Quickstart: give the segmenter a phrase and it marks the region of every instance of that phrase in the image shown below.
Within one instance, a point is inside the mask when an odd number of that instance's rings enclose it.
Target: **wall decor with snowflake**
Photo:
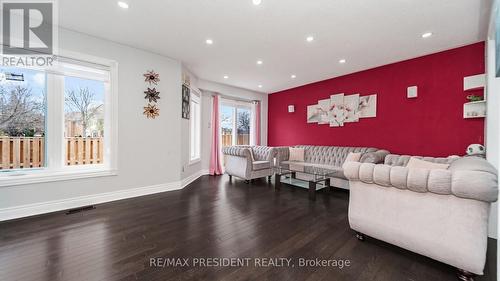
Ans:
[[[307,106],[307,123],[329,124],[330,127],[343,127],[345,123],[358,122],[362,118],[367,118],[376,117],[377,107],[377,95],[375,94],[364,96],[360,96],[359,94],[345,95],[343,93],[339,94],[331,95],[329,99],[319,100],[317,104]]]
[[[160,92],[154,87],[147,87],[147,90],[144,91],[145,96],[143,97],[147,100],[147,104],[144,108],[143,114],[149,119],[154,119],[159,116],[159,108],[157,103],[160,98]],[[144,82],[150,86],[154,85],[158,85],[160,78],[159,74],[154,71],[155,70],[151,70],[143,74]]]

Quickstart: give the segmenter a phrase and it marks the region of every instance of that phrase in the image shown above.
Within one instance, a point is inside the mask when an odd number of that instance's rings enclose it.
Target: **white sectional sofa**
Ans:
[[[486,257],[489,211],[491,203],[496,201],[498,196],[496,169],[484,159],[476,157],[420,158],[429,162],[450,164],[447,169],[406,168],[410,156],[388,155],[385,159],[385,163],[377,165],[369,163],[352,162],[346,163],[344,172],[350,183],[349,223],[351,228],[357,232],[358,237],[361,241],[365,234],[453,266],[459,269],[459,279],[470,280],[474,274],[482,275]]]

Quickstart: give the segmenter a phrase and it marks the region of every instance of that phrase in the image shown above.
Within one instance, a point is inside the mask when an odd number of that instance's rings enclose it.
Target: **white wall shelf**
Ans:
[[[464,104],[463,117],[464,119],[477,118],[482,118],[486,117],[486,100],[482,100],[482,101],[469,102]]]
[[[486,81],[486,79],[485,74],[480,74],[476,75],[464,77],[463,83],[464,85],[464,91],[471,91],[475,90],[484,89]]]

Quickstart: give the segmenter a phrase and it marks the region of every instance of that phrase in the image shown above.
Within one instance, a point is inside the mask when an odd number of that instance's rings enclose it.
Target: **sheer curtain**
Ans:
[[[213,97],[211,123],[212,121],[212,130],[211,135],[212,139],[211,146],[211,153],[210,158],[209,171],[210,175],[220,175],[224,172],[222,171],[221,158],[221,154],[220,131],[219,108],[219,95],[214,95]]]

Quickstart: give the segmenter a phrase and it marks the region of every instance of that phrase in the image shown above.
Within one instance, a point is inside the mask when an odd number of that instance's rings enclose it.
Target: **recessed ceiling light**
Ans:
[[[311,42],[314,41],[314,37],[312,36],[308,36],[306,39],[307,42]]]
[[[262,88],[263,86],[262,85],[258,85],[258,88]]]
[[[296,75],[292,74],[291,77],[293,79],[297,78],[296,77]]]
[[[118,6],[124,9],[128,9],[129,7],[129,6],[126,2],[120,1],[118,1]]]
[[[263,61],[262,60],[258,60],[256,63],[259,65],[262,65],[263,63]]]
[[[228,79],[230,77],[226,75],[222,77],[225,79]]]
[[[346,63],[346,59],[341,59],[340,58],[339,63],[343,64]]]
[[[422,33],[422,38],[427,38],[432,36],[434,34],[431,32],[427,32],[423,34]]]
[[[262,0],[252,0],[253,4],[256,5],[256,6],[261,4],[262,2]]]
[[[213,44],[213,40],[211,39],[206,39],[206,41],[205,41],[207,45],[212,45]]]

